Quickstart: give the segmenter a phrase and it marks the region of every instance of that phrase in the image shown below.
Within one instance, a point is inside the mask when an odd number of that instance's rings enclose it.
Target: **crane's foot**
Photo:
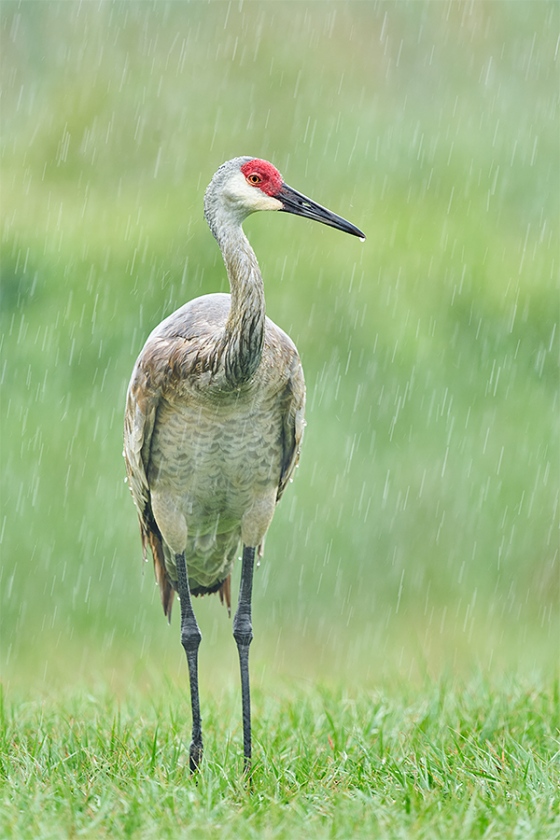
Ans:
[[[198,770],[202,761],[203,753],[203,747],[202,742],[196,744],[193,740],[190,745],[189,754],[189,765],[191,774],[195,774]]]

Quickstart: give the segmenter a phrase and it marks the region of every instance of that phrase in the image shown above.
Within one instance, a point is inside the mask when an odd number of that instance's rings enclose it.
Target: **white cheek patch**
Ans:
[[[256,210],[280,210],[283,206],[281,201],[264,193],[259,188],[251,188],[255,196],[255,202],[254,206]]]
[[[248,184],[243,173],[239,171],[230,178],[224,191],[224,195],[232,204],[242,206],[247,211],[280,210],[283,205],[279,200],[262,192],[258,187],[254,187]]]

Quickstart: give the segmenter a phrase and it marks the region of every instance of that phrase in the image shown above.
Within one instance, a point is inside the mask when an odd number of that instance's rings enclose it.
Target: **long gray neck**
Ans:
[[[265,303],[263,281],[255,254],[239,223],[225,228],[217,238],[228,274],[231,292],[231,304],[223,336],[222,355],[226,378],[232,387],[236,387],[248,381],[256,371],[261,361],[264,339],[265,317]]]

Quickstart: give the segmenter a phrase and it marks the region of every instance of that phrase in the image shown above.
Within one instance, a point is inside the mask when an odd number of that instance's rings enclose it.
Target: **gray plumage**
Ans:
[[[212,294],[193,300],[164,320],[150,335],[135,366],[128,391],[125,424],[125,454],[129,485],[138,511],[144,546],[151,546],[165,614],[170,616],[176,579],[175,554],[185,551],[191,594],[220,590],[230,575],[244,531],[253,544],[260,548],[277,503],[297,463],[302,435],[305,394],[303,374],[297,350],[289,337],[266,317],[253,288],[247,295],[254,303],[243,319],[226,294]],[[228,584],[222,591],[229,608]],[[250,282],[259,283],[258,267]],[[236,284],[238,275],[229,276]]]
[[[194,772],[203,756],[198,687],[198,649],[201,638],[190,596],[218,591],[230,610],[230,574],[242,543],[243,549],[240,594],[233,626],[241,667],[245,768],[250,767],[251,739],[248,654],[252,636],[251,609],[252,582],[255,553],[262,553],[263,541],[278,502],[298,462],[304,426],[305,385],[299,355],[291,339],[266,316],[263,283],[256,257],[241,227],[246,216],[258,210],[277,210],[310,218],[363,238],[356,227],[287,186],[276,169],[265,161],[247,157],[230,160],[218,169],[205,194],[205,218],[220,247],[228,275],[231,294],[210,294],[188,302],[160,324],[149,337],[135,365],[128,389],[125,416],[124,451],[129,485],[139,517],[145,557],[150,545],[165,614],[170,618],[174,591],[179,593],[181,605],[181,639],[188,661],[193,719],[190,765]]]

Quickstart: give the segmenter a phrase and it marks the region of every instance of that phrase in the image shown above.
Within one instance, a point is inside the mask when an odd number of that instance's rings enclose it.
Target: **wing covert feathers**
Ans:
[[[301,442],[305,425],[304,417],[305,405],[305,386],[301,364],[297,354],[293,360],[291,375],[286,386],[284,400],[283,413],[284,417],[282,435],[282,465],[277,495],[277,501],[279,501],[299,462]]]
[[[128,478],[128,483],[139,518],[144,560],[147,560],[147,547],[150,546],[156,580],[159,586],[164,613],[170,622],[174,594],[174,590],[166,569],[161,535],[153,516],[147,472],[150,455],[151,442],[158,406],[161,398],[164,375],[157,375],[156,366],[149,363],[154,360],[142,355],[136,363],[128,389],[125,419],[124,454]]]

